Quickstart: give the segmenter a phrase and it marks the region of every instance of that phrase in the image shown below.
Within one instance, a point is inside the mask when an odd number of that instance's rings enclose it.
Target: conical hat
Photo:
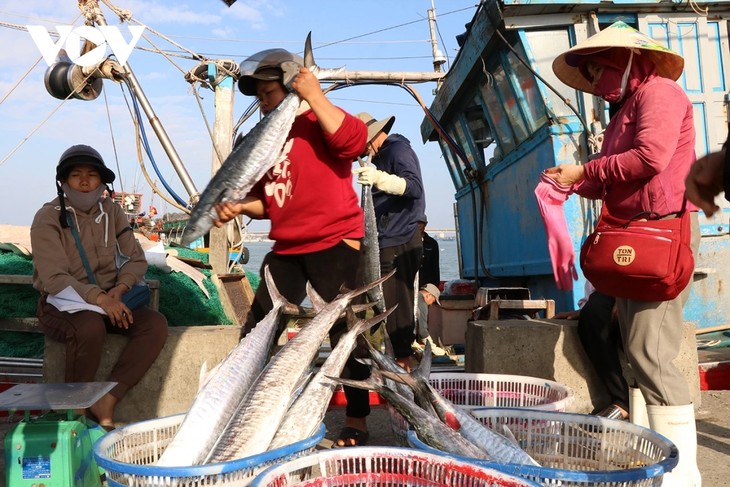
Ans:
[[[586,56],[612,48],[619,47],[636,50],[636,54],[647,57],[655,64],[657,73],[661,76],[676,81],[680,76],[684,67],[684,59],[677,53],[659,44],[655,41],[622,21],[618,21],[558,56],[553,62],[552,68],[557,77],[565,84],[582,91],[594,94],[591,82],[582,75],[579,69],[580,61],[580,56]]]
[[[357,117],[365,123],[368,129],[367,139],[368,143],[372,142],[375,137],[381,131],[388,135],[395,120],[395,116],[391,116],[385,119],[379,121],[367,112],[362,112],[357,114]]]

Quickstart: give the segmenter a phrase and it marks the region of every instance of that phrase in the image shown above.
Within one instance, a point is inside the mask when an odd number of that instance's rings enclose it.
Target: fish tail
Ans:
[[[314,309],[318,312],[327,305],[326,299],[325,301],[314,288],[308,280],[305,287],[307,296],[312,303]]]
[[[382,382],[380,373],[375,369],[373,369],[369,378],[362,380],[356,380],[330,376],[325,376],[329,379],[341,384],[360,389],[371,390],[381,393],[385,387]]]
[[[395,308],[395,306],[383,313],[372,318],[368,320],[361,320],[357,321],[352,325],[351,329],[356,335],[360,335],[375,325],[378,324],[388,316]]]
[[[311,40],[311,31],[309,31],[305,41],[304,54],[304,63],[307,68],[311,69],[316,67],[314,60],[312,47]]]
[[[359,295],[365,293],[369,290],[381,284],[390,277],[394,275],[396,269],[394,269],[386,275],[372,282],[354,290],[349,291],[344,295],[350,300]],[[397,306],[397,304],[390,310],[386,311],[389,315]]]
[[[289,303],[280,293],[269,270],[269,266],[267,264],[264,268],[264,277],[270,297],[272,301],[274,308],[283,307]]]

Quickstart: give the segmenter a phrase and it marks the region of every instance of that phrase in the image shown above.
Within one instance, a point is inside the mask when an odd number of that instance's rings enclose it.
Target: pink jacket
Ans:
[[[585,179],[574,187],[575,191],[582,196],[593,199],[603,199],[610,214],[620,218],[629,218],[642,211],[652,211],[663,214],[679,211],[684,197],[684,182],[690,167],[696,159],[694,150],[695,134],[692,105],[681,87],[673,81],[652,74],[629,95],[606,129],[600,157],[585,165]],[[688,209],[697,210],[695,206],[688,203]]]

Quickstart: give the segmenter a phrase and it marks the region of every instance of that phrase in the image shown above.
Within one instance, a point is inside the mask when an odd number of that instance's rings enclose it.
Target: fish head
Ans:
[[[204,235],[208,231],[210,227],[205,225],[208,219],[202,218],[198,220],[190,220],[186,225],[180,240],[181,245],[188,246],[200,237]]]

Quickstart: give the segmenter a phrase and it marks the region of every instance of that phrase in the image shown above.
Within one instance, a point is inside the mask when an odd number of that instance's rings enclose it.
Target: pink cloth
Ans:
[[[572,187],[560,185],[544,174],[540,174],[540,181],[535,189],[538,206],[544,223],[547,236],[548,248],[552,264],[555,281],[559,289],[569,291],[573,289],[573,281],[578,278],[575,262],[575,256],[562,205],[573,192]]]

